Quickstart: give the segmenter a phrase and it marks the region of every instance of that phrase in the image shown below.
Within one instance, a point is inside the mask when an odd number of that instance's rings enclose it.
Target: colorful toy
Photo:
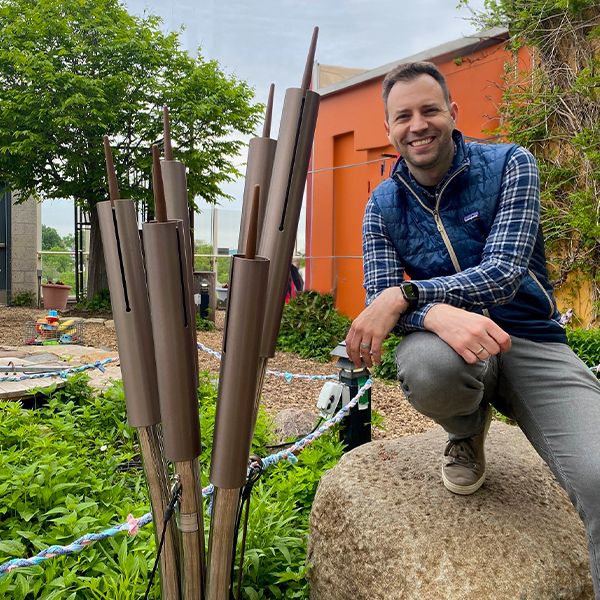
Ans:
[[[34,345],[61,344],[68,344],[77,343],[81,338],[81,324],[74,319],[61,320],[56,310],[49,310],[47,315],[39,318],[34,322],[30,322],[27,326],[27,333],[25,343]]]

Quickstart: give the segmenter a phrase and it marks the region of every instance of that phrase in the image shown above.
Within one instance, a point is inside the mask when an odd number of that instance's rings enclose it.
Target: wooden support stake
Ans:
[[[119,199],[119,194],[120,194],[114,166],[113,158],[108,136],[104,135],[103,140],[106,166],[108,179],[109,191],[109,196],[111,204],[114,208],[114,202]]]
[[[240,494],[240,489],[214,488],[213,506],[219,505],[219,517],[211,519],[207,593],[206,600],[230,600],[230,585],[233,551],[233,541],[235,537],[235,526]]]

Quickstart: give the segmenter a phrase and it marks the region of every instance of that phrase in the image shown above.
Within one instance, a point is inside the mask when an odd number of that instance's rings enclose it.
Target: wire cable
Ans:
[[[240,558],[238,571],[237,592],[237,600],[241,600],[241,589],[243,577],[243,566],[249,516],[251,494],[254,485],[263,473],[263,466],[262,459],[256,455],[251,455],[249,459],[247,481],[240,494],[240,498],[236,520],[234,537],[232,551],[232,563],[230,578],[230,594],[231,600],[236,600],[236,596],[233,591],[234,570],[236,549],[238,536],[245,504],[245,512],[240,551]]]
[[[166,508],[163,519],[163,527],[155,560],[149,579],[148,584],[144,598],[144,600],[148,600],[149,596],[160,559],[163,546],[165,541],[167,528],[169,522],[175,510],[175,508],[180,499],[181,485],[178,480],[174,485],[169,503]]]

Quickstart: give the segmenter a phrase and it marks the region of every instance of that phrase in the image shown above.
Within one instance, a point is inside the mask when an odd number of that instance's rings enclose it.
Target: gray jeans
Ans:
[[[600,384],[593,374],[566,345],[555,343],[537,343],[513,337],[511,351],[470,366],[444,342],[433,333],[417,332],[406,336],[398,347],[396,353],[400,384],[410,403],[419,411],[438,423],[455,439],[478,434],[482,429],[486,406],[488,401],[504,414],[514,419],[566,491],[582,519],[587,531],[590,562],[596,598],[600,600]]]

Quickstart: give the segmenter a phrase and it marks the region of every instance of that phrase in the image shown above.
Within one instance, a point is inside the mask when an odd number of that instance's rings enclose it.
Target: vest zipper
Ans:
[[[451,259],[453,265],[457,273],[462,271],[460,264],[449,237],[439,214],[439,206],[442,195],[452,180],[461,173],[468,168],[468,164],[464,164],[447,179],[440,191],[436,193],[436,200],[435,209],[431,209],[420,199],[418,195],[402,177],[399,173],[395,175],[413,195],[420,205],[433,216],[437,228],[440,234]]]
[[[451,259],[451,261],[455,269],[456,273],[462,271],[459,261],[439,213],[439,206],[442,195],[452,180],[461,173],[468,168],[468,164],[463,164],[460,168],[455,171],[446,181],[441,189],[436,194],[436,200],[435,209],[431,209],[420,199],[418,195],[402,177],[399,173],[395,175],[413,195],[420,205],[433,216],[437,229],[440,234]],[[490,316],[488,309],[483,309],[483,314],[489,318]]]
[[[535,283],[540,289],[544,295],[548,302],[550,306],[549,318],[552,318],[555,308],[551,298],[545,289],[540,282],[536,275],[529,269],[527,271],[528,273]]]
[[[432,212],[438,230],[441,235],[448,252],[450,256],[451,260],[456,272],[462,271],[460,264],[450,240],[448,235],[444,227],[441,217],[438,212],[437,209]]]

